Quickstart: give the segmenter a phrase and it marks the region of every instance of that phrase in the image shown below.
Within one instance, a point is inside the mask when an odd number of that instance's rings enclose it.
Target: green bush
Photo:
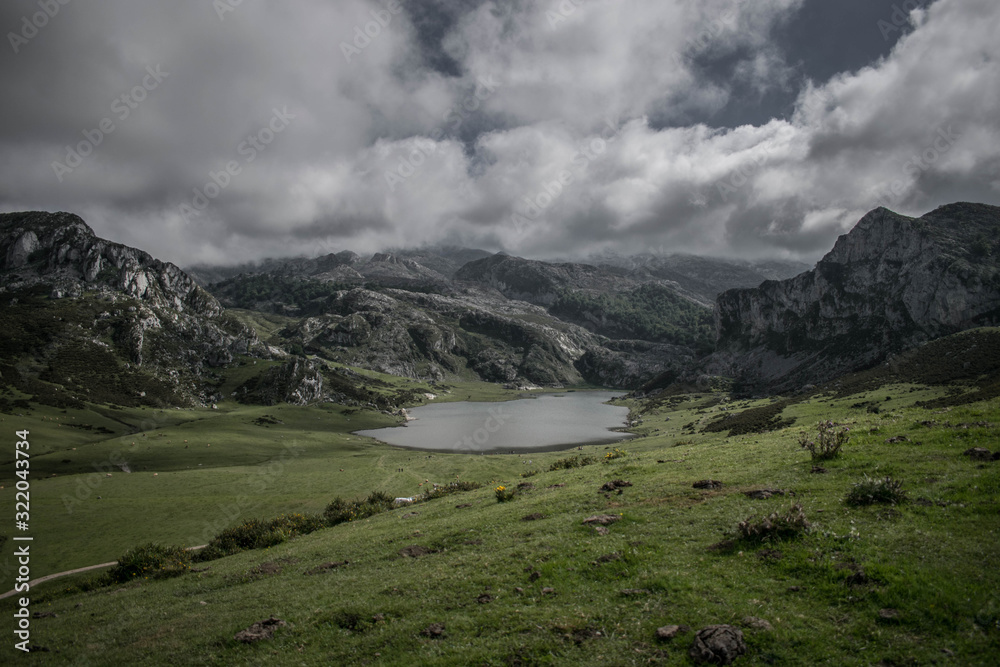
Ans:
[[[618,448],[613,449],[605,455],[603,460],[605,463],[628,456],[628,451]]]
[[[838,429],[833,421],[820,421],[817,426],[817,437],[812,439],[804,432],[800,433],[799,443],[801,448],[809,450],[813,460],[826,460],[836,458],[839,454],[843,446],[850,441],[849,427],[845,426]]]
[[[906,492],[902,490],[902,482],[889,477],[874,479],[865,475],[862,481],[855,483],[845,499],[846,504],[853,506],[866,506],[876,504],[888,504],[892,505],[901,504],[907,501]]]
[[[503,485],[495,487],[495,495],[498,503],[508,502],[515,497],[515,490],[509,489]]]
[[[183,574],[189,570],[192,558],[190,552],[178,547],[163,546],[153,543],[149,543],[129,550],[119,558],[117,564],[105,574],[106,583],[123,583],[134,580],[166,578]]]
[[[369,495],[363,502],[373,508],[378,508],[382,511],[390,509],[394,506],[394,497],[382,491],[372,491]]]
[[[362,519],[390,510],[394,508],[394,498],[381,491],[371,492],[365,499],[346,501],[338,496],[324,509],[324,517],[327,524],[331,526]]]
[[[765,517],[752,516],[740,522],[737,527],[736,538],[745,542],[754,543],[773,540],[794,538],[807,531],[810,526],[801,505],[795,504],[783,512],[775,512]]]
[[[782,418],[783,410],[790,404],[786,401],[779,401],[768,405],[744,410],[738,413],[728,413],[711,422],[702,429],[702,433],[711,433],[728,431],[728,437],[751,434],[764,433],[782,429],[794,423],[795,418]],[[693,422],[687,426],[692,426],[696,423]]]
[[[297,535],[307,534],[326,526],[327,522],[324,518],[316,515],[291,514],[281,515],[272,520],[250,519],[236,526],[224,530],[214,537],[203,551],[198,555],[198,560],[211,560],[247,550],[265,548],[279,544]]]
[[[453,482],[449,484],[441,486],[437,486],[428,491],[424,495],[424,499],[429,500],[444,497],[452,494],[474,490],[482,486],[476,482],[462,481],[460,482]]]
[[[523,478],[529,478],[534,476],[538,474],[539,471],[535,470],[530,470],[525,472],[524,472],[519,475]]]

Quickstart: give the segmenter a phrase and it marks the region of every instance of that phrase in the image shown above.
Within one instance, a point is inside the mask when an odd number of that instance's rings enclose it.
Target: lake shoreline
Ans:
[[[371,438],[379,443],[411,451],[499,455],[538,453],[569,450],[574,448],[610,446],[633,439],[636,435],[627,431],[629,410],[626,406],[614,405],[609,402],[621,396],[621,392],[596,390],[578,391],[568,392],[548,392],[525,395],[511,401],[466,401],[435,403],[408,409],[408,422],[393,427],[354,431],[354,435]]]

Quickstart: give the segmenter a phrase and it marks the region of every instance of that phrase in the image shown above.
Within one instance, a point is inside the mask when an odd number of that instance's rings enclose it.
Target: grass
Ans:
[[[700,429],[726,413],[768,405],[770,401],[730,401],[705,391],[645,410],[628,455],[597,466],[549,468],[566,453],[532,454],[537,472],[513,502],[496,503],[496,486],[514,489],[527,469],[517,456],[428,455],[381,446],[350,435],[350,430],[391,421],[383,415],[335,408],[221,408],[217,411],[167,411],[155,438],[172,441],[139,450],[142,474],[112,474],[67,518],[58,499],[88,476],[82,457],[77,473],[34,481],[32,515],[36,524],[32,575],[110,560],[146,541],[190,547],[205,522],[221,517],[228,526],[249,518],[272,519],[281,513],[320,512],[335,497],[362,498],[377,490],[394,497],[418,494],[431,482],[476,481],[484,487],[396,509],[202,564],[210,569],[170,578],[87,590],[86,578],[52,582],[33,591],[33,610],[59,614],[32,621],[32,643],[51,649],[44,657],[55,665],[81,658],[92,664],[474,664],[687,665],[691,634],[660,644],[654,632],[661,625],[741,624],[749,616],[768,620],[774,631],[743,629],[750,648],[739,664],[868,665],[877,663],[991,665],[1000,649],[1000,521],[1000,464],[972,462],[960,453],[973,446],[997,449],[1000,399],[950,408],[947,413],[913,406],[946,395],[946,389],[909,385],[881,386],[845,397],[826,392],[783,407],[780,417],[806,425],[829,419],[851,427],[851,441],[816,475],[810,454],[800,448],[798,427],[732,436]],[[801,505],[811,528],[792,537],[739,541],[732,550],[710,551],[749,517],[783,516],[791,504]],[[843,499],[863,476],[906,480],[908,504],[854,508]],[[122,444],[65,428],[78,442],[39,456],[38,468],[55,467],[72,445],[99,461]],[[233,634],[273,615],[287,622],[269,641],[244,646]],[[30,419],[41,450],[64,432],[38,411]],[[260,471],[279,462],[282,468],[264,490],[248,492]],[[604,536],[582,523],[595,513],[617,516]],[[766,487],[795,494],[753,501],[742,492]],[[597,492],[611,478],[631,481],[621,495]],[[721,490],[693,490],[692,482],[708,478],[723,481]],[[242,490],[257,504],[225,511]],[[587,447],[583,455],[600,461],[612,448]],[[285,440],[292,440],[301,453],[281,462]],[[438,639],[421,634],[433,622],[446,626]],[[184,438],[213,446],[177,451]],[[281,421],[263,428],[251,423],[265,414]],[[0,660],[13,660],[10,642],[0,647]],[[879,413],[851,406],[878,400]],[[121,421],[139,418],[143,411],[122,411]],[[13,601],[3,600],[0,614],[12,613]],[[0,495],[12,507],[10,485]],[[338,566],[306,575],[326,563]]]
[[[116,408],[92,405],[76,410],[34,405],[22,414],[0,414],[0,428],[28,429],[31,433],[32,529],[49,542],[32,560],[32,577],[110,561],[138,544],[153,541],[187,547],[202,545],[223,529],[252,518],[271,519],[282,513],[321,513],[334,496],[363,497],[376,490],[407,497],[456,482],[486,483],[525,471],[519,458],[447,456],[384,446],[371,439],[353,435],[353,431],[396,425],[400,419],[377,412],[329,404],[310,406],[243,406],[231,401],[218,404],[218,409]],[[406,390],[434,393],[435,401],[515,399],[519,394],[493,384],[453,382],[435,387],[378,373],[354,369],[358,374],[372,379],[372,386],[388,394]],[[14,461],[0,459],[0,504],[14,508]],[[12,589],[16,562],[10,553],[0,553],[0,589]],[[259,367],[248,364],[230,370],[239,378]],[[0,536],[12,529],[0,527]]]

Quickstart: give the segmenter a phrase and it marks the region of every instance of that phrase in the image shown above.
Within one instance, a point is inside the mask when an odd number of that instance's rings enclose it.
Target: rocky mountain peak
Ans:
[[[166,306],[178,311],[189,310],[202,316],[216,316],[223,310],[215,298],[200,288],[193,279],[175,265],[157,260],[146,252],[99,238],[89,226],[76,215],[65,213],[25,212],[0,215],[0,282],[4,289],[13,290],[40,284],[53,286],[53,296],[90,290],[110,289],[158,306]]]
[[[847,234],[840,237],[833,248],[812,270],[785,281],[768,281],[757,288],[731,290],[720,295],[716,303],[717,351],[713,360],[725,374],[741,375],[749,382],[779,389],[824,381],[840,373],[867,367],[904,348],[962,330],[1000,322],[1000,207],[961,203],[942,207],[920,218],[910,218],[881,207],[870,212]]]

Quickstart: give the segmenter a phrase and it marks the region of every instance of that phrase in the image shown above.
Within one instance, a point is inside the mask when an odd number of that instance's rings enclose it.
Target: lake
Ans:
[[[624,428],[629,408],[604,404],[622,393],[600,391],[555,394],[541,394],[533,397],[504,402],[457,402],[430,404],[407,411],[413,419],[406,426],[358,431],[357,435],[372,437],[389,444],[407,448],[432,451],[488,453],[561,450],[581,445],[608,444],[631,438],[633,434],[614,432],[611,428]]]

